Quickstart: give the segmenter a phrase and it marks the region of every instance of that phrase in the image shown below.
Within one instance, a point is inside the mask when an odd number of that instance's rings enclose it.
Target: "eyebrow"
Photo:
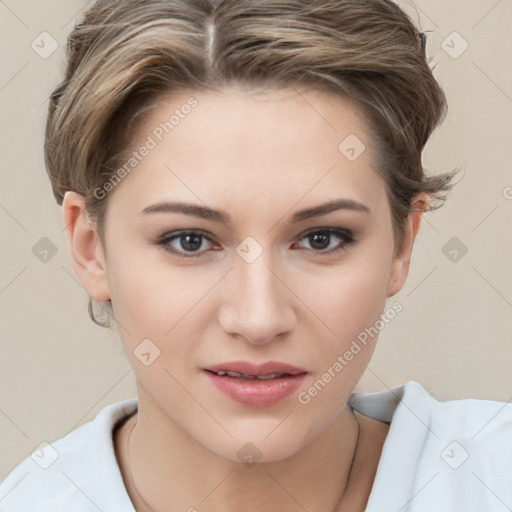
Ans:
[[[180,202],[169,202],[167,201],[154,204],[143,209],[141,214],[174,212],[183,214],[208,220],[227,224],[231,224],[231,216],[226,212],[222,210],[216,210],[209,207]],[[370,208],[366,205],[355,200],[342,198],[317,206],[299,211],[293,214],[290,223],[296,223],[311,218],[324,215],[339,210],[349,210],[367,213],[371,212]]]

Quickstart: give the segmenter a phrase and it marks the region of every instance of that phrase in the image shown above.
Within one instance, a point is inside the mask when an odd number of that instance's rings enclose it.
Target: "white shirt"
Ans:
[[[504,512],[512,510],[512,403],[487,400],[469,399],[440,402],[415,381],[408,381],[403,387],[372,393],[353,393],[348,401],[360,414],[391,423],[365,512]],[[115,403],[102,409],[95,418],[29,456],[14,468],[0,486],[0,512],[136,512],[125,488],[115,456],[112,434],[114,425],[136,411],[138,402],[136,397]]]

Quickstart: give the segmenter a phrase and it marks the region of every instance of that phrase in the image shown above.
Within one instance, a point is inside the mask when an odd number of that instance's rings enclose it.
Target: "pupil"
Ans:
[[[320,232],[322,233],[311,235],[310,236],[310,241],[313,248],[321,249],[325,249],[329,244],[330,238],[328,233]],[[320,246],[317,245],[319,244]]]
[[[183,235],[181,238],[181,245],[184,250],[193,250],[198,249],[201,245],[201,235]]]

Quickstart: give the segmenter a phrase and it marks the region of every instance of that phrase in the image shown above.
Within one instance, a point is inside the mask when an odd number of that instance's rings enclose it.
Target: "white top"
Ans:
[[[512,510],[512,403],[487,400],[469,399],[440,402],[415,381],[408,381],[403,387],[372,393],[353,393],[348,401],[354,409],[364,415],[391,423],[365,512],[504,512]],[[102,409],[94,419],[82,425],[61,438],[37,450],[14,468],[0,486],[0,512],[136,512],[125,489],[115,456],[112,435],[114,425],[136,411],[138,402],[136,397],[115,403]]]

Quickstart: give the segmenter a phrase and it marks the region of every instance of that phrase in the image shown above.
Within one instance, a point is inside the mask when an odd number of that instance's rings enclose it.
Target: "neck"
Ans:
[[[272,508],[284,512],[303,510],[310,512],[336,511],[346,496],[359,438],[359,424],[350,408],[345,407],[328,428],[298,452],[282,460],[248,465],[221,457],[208,450],[178,427],[167,416],[154,418],[154,412],[147,410],[139,401],[139,410],[126,425],[124,433],[124,451],[121,435],[119,441],[121,447],[120,464],[129,495],[137,511],[146,512],[158,512],[169,509],[171,503],[173,510],[196,511],[238,511],[253,512],[268,508],[268,504],[272,502]]]

